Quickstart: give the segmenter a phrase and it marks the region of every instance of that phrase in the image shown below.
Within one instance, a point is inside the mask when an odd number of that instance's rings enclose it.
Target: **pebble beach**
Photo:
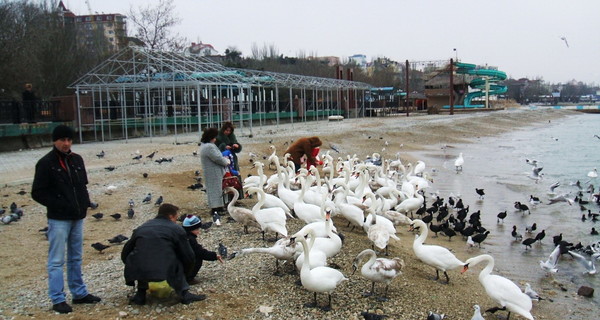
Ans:
[[[89,291],[103,299],[98,305],[74,305],[74,312],[67,315],[54,314],[48,297],[46,268],[47,242],[39,230],[46,226],[45,208],[33,201],[30,194],[35,162],[51,148],[10,152],[2,155],[6,163],[0,168],[1,206],[6,208],[14,201],[25,213],[21,220],[0,227],[2,271],[0,275],[0,318],[5,319],[326,319],[363,319],[362,311],[385,315],[390,319],[426,319],[429,311],[446,314],[446,319],[471,319],[474,304],[479,304],[482,310],[497,306],[487,295],[476,277],[483,266],[478,266],[463,274],[458,270],[449,271],[450,284],[433,280],[436,271],[417,259],[411,249],[415,234],[405,226],[397,226],[398,241],[390,241],[389,258],[400,257],[405,263],[402,273],[389,287],[389,301],[383,301],[361,295],[372,287],[358,272],[352,275],[352,262],[358,253],[372,246],[364,232],[357,229],[351,231],[343,217],[335,216],[332,221],[345,238],[341,252],[328,261],[349,278],[334,291],[332,311],[302,307],[314,296],[297,283],[299,273],[287,272],[282,276],[275,276],[275,259],[270,256],[257,254],[234,258],[223,263],[206,261],[197,278],[201,283],[192,287],[191,291],[207,294],[209,299],[184,306],[173,297],[152,297],[146,306],[129,306],[126,297],[134,292],[123,281],[123,265],[120,259],[121,245],[113,245],[100,254],[90,246],[96,242],[104,242],[118,234],[130,236],[133,229],[155,216],[157,207],[140,203],[147,193],[164,196],[164,201],[179,206],[181,214],[197,214],[205,221],[210,221],[204,192],[187,188],[195,182],[195,171],[200,170],[197,133],[116,141],[75,144],[72,149],[83,156],[87,166],[91,199],[100,206],[88,212],[84,228],[84,277]],[[417,114],[372,118],[348,119],[335,122],[324,120],[237,128],[235,132],[244,149],[239,158],[242,175],[257,174],[252,162],[261,161],[270,154],[269,146],[274,145],[280,158],[291,140],[305,136],[319,136],[323,142],[322,152],[329,152],[335,157],[355,154],[362,160],[376,151],[386,159],[400,158],[405,164],[417,161],[415,154],[429,149],[474,142],[475,137],[492,136],[571,115],[574,111],[558,110],[531,111],[517,106],[510,106],[501,111],[433,115]],[[213,226],[200,234],[199,241],[204,247],[215,251],[222,242],[231,253],[243,248],[272,246],[273,242],[263,241],[260,232],[254,228],[247,235],[240,224],[227,221],[226,215],[221,226]],[[449,248],[463,261],[473,256],[485,253],[485,249],[468,249],[462,239],[432,238],[431,232],[426,244],[437,244]],[[536,319],[564,319],[569,309],[549,301],[534,302],[532,312]],[[563,291],[565,284],[550,280],[543,291],[546,296],[566,296],[583,305],[574,288]],[[126,212],[129,198],[135,201],[135,217],[116,220],[108,215]],[[303,226],[303,222],[292,218],[287,225],[290,235]],[[251,208],[256,199],[243,199],[236,205]],[[505,311],[486,315],[486,319],[505,317]],[[101,211],[106,216],[98,221],[90,216]],[[318,304],[325,305],[326,295],[318,294]],[[292,265],[282,265],[284,271],[293,271]],[[145,155],[141,160],[131,159],[137,154]],[[157,150],[154,159],[144,157]],[[161,163],[154,161],[160,158],[172,159]],[[105,152],[103,159],[95,156],[101,151]],[[376,285],[376,291],[383,291],[383,285]],[[266,170],[265,175],[273,174],[274,170]],[[524,319],[513,314],[510,319]],[[502,275],[502,269],[493,272]]]

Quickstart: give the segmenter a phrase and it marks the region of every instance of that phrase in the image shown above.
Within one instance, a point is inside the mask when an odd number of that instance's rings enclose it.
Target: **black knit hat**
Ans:
[[[65,125],[60,125],[54,128],[52,135],[52,141],[56,141],[63,138],[68,138],[73,139],[75,135],[75,131],[70,127]]]

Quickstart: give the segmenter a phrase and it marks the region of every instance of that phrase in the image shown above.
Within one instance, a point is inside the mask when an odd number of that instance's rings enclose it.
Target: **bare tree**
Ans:
[[[187,40],[178,34],[173,32],[171,29],[182,21],[175,15],[175,7],[172,0],[160,0],[155,7],[150,6],[140,7],[136,10],[130,7],[129,19],[135,31],[135,37],[142,41],[151,49],[179,51],[183,49]]]

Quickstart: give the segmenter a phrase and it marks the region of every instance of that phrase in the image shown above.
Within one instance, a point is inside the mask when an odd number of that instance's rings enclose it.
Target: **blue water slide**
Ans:
[[[455,65],[457,68],[456,72],[459,74],[467,74],[477,76],[469,84],[470,87],[478,90],[467,94],[464,100],[465,107],[470,105],[472,99],[486,95],[486,77],[488,82],[489,88],[488,95],[497,95],[505,93],[507,91],[507,87],[496,82],[505,80],[507,76],[505,72],[491,69],[479,68],[474,64],[456,62]]]

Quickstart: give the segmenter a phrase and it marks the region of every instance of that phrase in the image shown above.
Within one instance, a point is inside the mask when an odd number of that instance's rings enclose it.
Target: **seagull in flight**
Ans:
[[[562,36],[560,39],[564,41],[566,46],[567,46],[568,49],[569,47],[569,45],[567,40],[565,36]]]
[[[593,259],[589,260],[583,256],[573,251],[568,251],[569,254],[581,265],[586,268],[586,272],[584,272],[590,274],[594,274],[597,272],[596,270],[594,258]]]
[[[547,272],[555,273],[558,271],[557,266],[558,261],[560,256],[560,245],[557,245],[550,255],[546,261],[539,260],[541,261],[539,261],[541,269]]]
[[[543,178],[543,173],[539,173],[542,171],[543,167],[539,167],[535,166],[532,168],[532,172],[528,177],[533,180],[537,183]]]

